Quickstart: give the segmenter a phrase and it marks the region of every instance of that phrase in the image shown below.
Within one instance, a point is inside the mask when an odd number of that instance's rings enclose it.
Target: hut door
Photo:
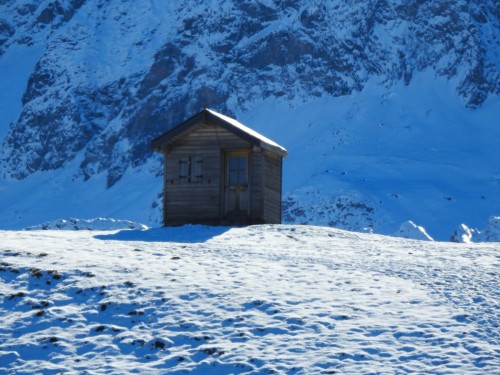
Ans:
[[[234,218],[235,219],[248,217],[250,213],[249,209],[250,205],[249,172],[249,152],[245,150],[241,151],[233,151],[225,153],[225,181],[224,198],[225,206],[224,210],[225,216],[228,219]]]

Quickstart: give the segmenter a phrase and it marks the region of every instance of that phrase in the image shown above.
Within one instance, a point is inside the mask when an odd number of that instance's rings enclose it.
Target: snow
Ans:
[[[191,226],[142,230],[100,231],[1,231],[0,303],[0,373],[140,373],[161,374],[186,372],[195,374],[326,373],[409,373],[474,374],[495,373],[500,365],[498,323],[498,243],[468,244],[428,242],[350,232],[324,227],[285,225],[263,225],[241,228]]]
[[[425,229],[421,226],[417,225],[410,220],[405,222],[404,222],[396,233],[394,233],[394,236],[399,237],[413,239],[429,241],[433,241],[433,238],[429,236]]]
[[[1,74],[0,85],[0,143],[2,142],[12,122],[14,122],[19,115],[22,109],[22,96],[27,85],[28,79],[43,51],[41,47],[34,47],[30,48],[21,46],[17,46],[9,49],[0,60],[0,70]]]
[[[288,150],[289,156],[284,162],[283,181],[284,200],[292,196],[296,202],[296,207],[305,212],[305,216],[289,222],[325,225],[345,222],[335,227],[361,231],[366,222],[362,216],[352,215],[350,220],[344,220],[345,211],[334,210],[336,200],[346,196],[353,197],[352,205],[363,204],[371,209],[372,230],[376,233],[391,234],[398,230],[401,223],[410,220],[425,228],[431,237],[440,241],[448,241],[455,228],[462,223],[474,228],[484,228],[490,216],[498,216],[500,205],[497,176],[500,163],[500,155],[497,151],[499,102],[500,97],[493,97],[480,108],[473,110],[464,108],[452,91],[450,83],[431,72],[414,73],[411,84],[386,87],[380,82],[370,81],[362,92],[343,97],[333,98],[323,97],[313,100],[288,102],[271,99],[257,103],[248,111],[237,115],[242,122],[256,125],[255,130],[260,131],[279,142]],[[324,211],[325,216],[317,214]]]
[[[493,216],[491,217],[490,217],[485,229],[483,230],[482,235],[482,240],[488,242],[500,242],[500,216]]]
[[[453,234],[450,241],[454,242],[469,243],[474,242],[473,240],[476,235],[477,238],[478,231],[474,229],[470,228],[466,225],[464,224],[460,224]]]
[[[149,228],[143,224],[133,222],[126,220],[118,220],[106,218],[85,219],[71,218],[69,219],[62,219],[48,222],[31,227],[26,228],[26,230],[103,230],[114,230],[125,229],[144,230]]]
[[[0,220],[5,224],[0,227],[21,229],[67,218],[75,217],[84,218],[109,217],[118,220],[129,220],[135,222],[145,222],[149,225],[159,225],[161,217],[160,211],[152,206],[158,197],[162,191],[162,178],[156,172],[161,169],[161,164],[153,159],[149,163],[138,169],[128,172],[124,179],[118,182],[114,189],[106,189],[106,176],[101,174],[84,183],[78,177],[73,174],[71,165],[62,170],[39,173],[21,182],[15,181],[0,180],[0,190],[4,199],[0,200]],[[79,164],[81,160],[76,160],[73,164]]]

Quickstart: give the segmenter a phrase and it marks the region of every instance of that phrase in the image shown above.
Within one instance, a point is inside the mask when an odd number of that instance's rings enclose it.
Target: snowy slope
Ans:
[[[0,303],[0,372],[26,373],[151,373],[236,374],[240,373],[389,374],[395,373],[472,374],[496,373],[500,365],[498,323],[498,244],[450,244],[414,241],[369,234],[354,233],[323,227],[275,225],[238,228],[189,226],[178,228],[102,232],[80,231],[1,231]]]
[[[239,120],[279,142],[290,151],[284,165],[284,218],[285,222],[312,223],[356,230],[371,230],[392,235],[407,219],[425,227],[434,240],[448,240],[457,226],[462,223],[482,231],[490,216],[500,213],[499,175],[500,155],[497,151],[498,140],[496,120],[500,104],[495,99],[475,111],[464,108],[451,96],[445,97],[438,95],[447,87],[431,81],[431,77],[424,77],[418,87],[413,86],[385,89],[377,86],[354,97],[318,99],[305,104],[295,103],[292,108],[287,101],[268,100],[255,105],[255,110],[240,113]],[[130,171],[110,189],[106,189],[106,176],[102,173],[85,182],[75,178],[71,168],[39,173],[23,181],[7,180],[0,182],[4,200],[0,201],[1,225],[8,228],[21,228],[67,217],[113,217],[158,225],[160,219],[161,175],[161,159],[155,158],[145,165]],[[448,123],[447,130],[436,124]],[[420,99],[415,101],[415,91]]]
[[[447,241],[460,223],[481,230],[491,216],[500,216],[499,171],[500,61],[498,15],[495,1],[460,1],[444,4],[440,1],[410,2],[400,0],[353,3],[349,1],[221,1],[175,1],[25,0],[0,2],[0,228],[17,229],[67,217],[110,217],[157,225],[160,217],[161,160],[150,151],[148,141],[207,105],[238,120],[287,147],[291,154],[284,164],[284,221],[292,223],[315,223],[356,230],[392,234],[408,219],[424,227],[433,238]]]

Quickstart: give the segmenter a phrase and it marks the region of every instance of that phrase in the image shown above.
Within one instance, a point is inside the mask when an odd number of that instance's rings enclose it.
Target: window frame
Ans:
[[[186,156],[179,159],[179,181],[187,183],[203,183],[203,159],[199,156]]]
[[[226,185],[231,186],[249,186],[250,172],[249,174],[250,162],[250,152],[247,150],[243,150],[239,151],[231,151],[227,152],[226,157]],[[231,167],[231,160],[233,158],[237,160],[235,168]],[[243,159],[245,161],[244,166],[240,164]],[[244,174],[244,179],[241,178],[243,172]],[[236,177],[234,182],[232,176]]]

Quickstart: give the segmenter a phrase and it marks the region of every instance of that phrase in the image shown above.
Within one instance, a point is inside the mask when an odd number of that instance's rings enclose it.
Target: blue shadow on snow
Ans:
[[[102,234],[94,236],[94,238],[102,240],[132,241],[155,242],[199,243],[205,242],[215,237],[224,233],[233,227],[219,226],[189,225],[184,225],[186,226],[174,227],[151,228],[146,230],[122,230],[118,232],[110,234]]]

